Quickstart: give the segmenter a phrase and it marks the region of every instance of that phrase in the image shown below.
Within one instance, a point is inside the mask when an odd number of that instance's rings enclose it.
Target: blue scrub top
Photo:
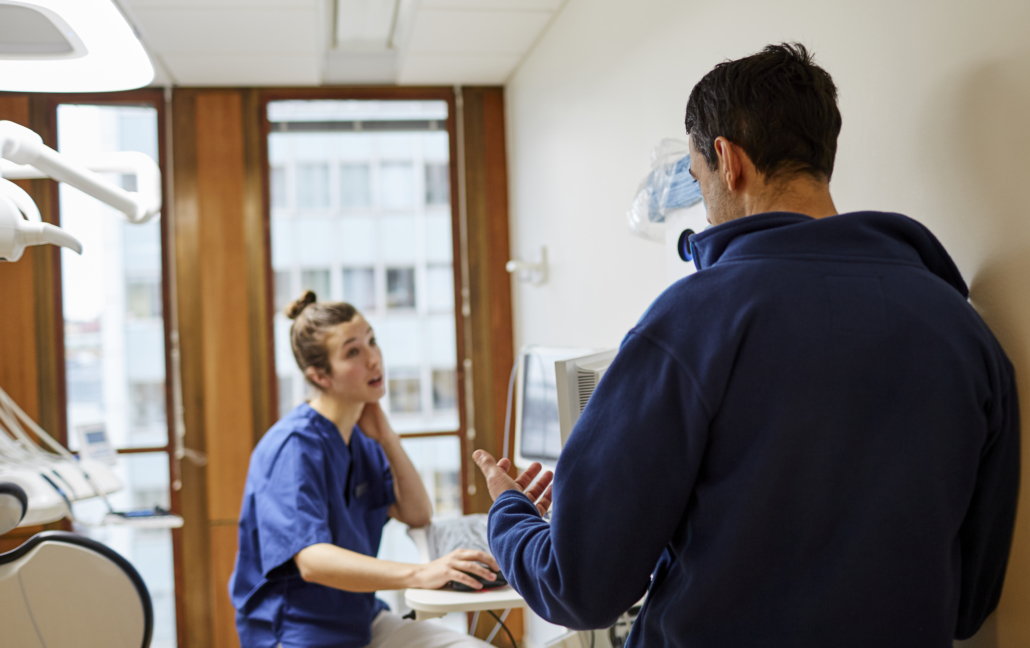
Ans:
[[[387,606],[371,593],[348,592],[303,581],[292,557],[312,544],[328,543],[373,557],[377,555],[388,507],[395,502],[392,474],[382,447],[355,427],[348,446],[335,425],[305,403],[292,410],[266,433],[252,453],[239,523],[238,554],[229,586],[241,644],[250,648],[354,648],[370,643],[372,619]]]

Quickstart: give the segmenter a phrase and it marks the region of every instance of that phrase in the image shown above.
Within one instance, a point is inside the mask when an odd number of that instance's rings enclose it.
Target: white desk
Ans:
[[[526,602],[510,585],[498,588],[476,592],[459,592],[446,589],[434,590],[416,589],[412,588],[405,591],[405,603],[416,612],[416,619],[421,620],[440,617],[452,612],[473,612],[485,610],[494,610],[526,607]]]
[[[460,592],[447,589],[428,590],[412,588],[406,590],[404,595],[406,605],[415,611],[417,621],[440,617],[453,612],[479,612],[485,610],[507,610],[526,607],[526,601],[510,586],[507,586],[474,592]],[[423,562],[429,562],[430,558],[428,542],[425,529],[411,529],[409,535],[415,543]]]

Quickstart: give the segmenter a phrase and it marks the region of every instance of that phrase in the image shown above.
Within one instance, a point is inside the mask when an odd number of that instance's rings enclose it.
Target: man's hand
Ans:
[[[502,493],[508,490],[517,490],[524,493],[536,506],[542,517],[546,513],[551,504],[551,483],[553,479],[553,473],[547,470],[541,475],[542,465],[536,462],[532,463],[529,468],[514,480],[508,475],[508,471],[511,467],[511,462],[507,459],[496,460],[488,453],[482,450],[478,450],[473,454],[473,458],[486,479],[489,492],[494,501]]]

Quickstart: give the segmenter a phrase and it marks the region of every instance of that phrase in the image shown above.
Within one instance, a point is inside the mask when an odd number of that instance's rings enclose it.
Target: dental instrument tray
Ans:
[[[150,509],[143,509],[135,511],[112,511],[105,515],[101,524],[107,524],[127,526],[132,526],[136,528],[179,528],[182,524],[182,517],[157,506]]]
[[[157,506],[152,509],[147,509],[128,511],[112,511],[106,514],[102,521],[102,525],[113,525],[130,526],[134,528],[161,529],[181,528],[184,522],[182,517]]]

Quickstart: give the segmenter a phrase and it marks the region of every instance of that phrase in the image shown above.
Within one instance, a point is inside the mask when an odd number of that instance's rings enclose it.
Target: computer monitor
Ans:
[[[516,467],[521,470],[533,462],[539,462],[547,469],[554,470],[563,442],[559,420],[558,388],[555,363],[596,352],[592,349],[527,346],[520,350],[516,371],[515,430],[511,458]]]
[[[578,420],[599,382],[617,354],[617,348],[566,359],[556,362],[556,379],[560,437],[561,446],[564,447],[575,424]]]

